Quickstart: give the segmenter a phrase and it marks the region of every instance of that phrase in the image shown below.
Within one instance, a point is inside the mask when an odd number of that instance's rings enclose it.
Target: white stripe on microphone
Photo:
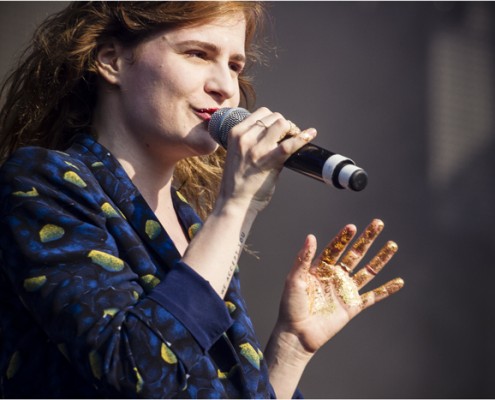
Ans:
[[[325,182],[335,187],[333,179],[335,169],[340,163],[344,162],[351,162],[352,164],[345,165],[339,174],[338,181],[343,187],[347,187],[350,177],[354,171],[358,168],[353,165],[355,163],[350,159],[338,154],[334,154],[326,160],[323,166],[322,171],[322,177]],[[341,176],[344,169],[346,170],[344,176],[343,174],[341,183]],[[347,168],[349,166],[356,168],[351,170],[352,169]]]

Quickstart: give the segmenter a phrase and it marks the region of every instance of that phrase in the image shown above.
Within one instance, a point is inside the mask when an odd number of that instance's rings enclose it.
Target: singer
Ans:
[[[267,108],[252,109],[253,91],[244,71],[258,57],[260,25],[267,11],[261,2],[75,2],[42,23],[18,66],[6,80],[2,90],[4,101],[0,114],[0,224],[1,234],[0,293],[0,392],[5,398],[168,398],[248,398],[301,397],[297,386],[306,366],[315,353],[360,312],[398,291],[404,284],[399,277],[375,289],[363,289],[397,252],[397,245],[390,240],[365,266],[360,262],[384,227],[377,218],[359,235],[355,226],[349,223],[318,253],[316,237],[309,235],[294,257],[270,340],[263,346],[257,339],[241,296],[238,263],[252,224],[271,199],[280,170],[288,158],[316,136],[315,128],[291,133],[292,124],[282,115]],[[227,152],[208,135],[208,122],[215,110],[242,106],[253,112],[230,130]],[[265,268],[283,268],[287,266],[269,265]]]

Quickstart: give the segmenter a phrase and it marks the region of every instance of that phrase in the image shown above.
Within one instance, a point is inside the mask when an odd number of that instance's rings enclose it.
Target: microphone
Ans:
[[[330,185],[339,189],[349,189],[355,191],[361,191],[366,187],[368,179],[367,174],[364,170],[356,166],[353,160],[346,157],[322,148],[311,143],[307,143],[289,157],[283,166]],[[243,108],[221,108],[212,114],[208,127],[209,132],[213,139],[224,148],[227,148],[228,134],[231,129],[250,115],[249,111]]]

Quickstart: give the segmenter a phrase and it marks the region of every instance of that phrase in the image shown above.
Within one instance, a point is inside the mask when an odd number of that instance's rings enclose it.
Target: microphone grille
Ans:
[[[239,108],[222,108],[213,113],[208,125],[208,130],[213,139],[223,147],[227,149],[228,138],[228,134],[231,129],[250,115],[249,111],[243,108],[237,107]]]

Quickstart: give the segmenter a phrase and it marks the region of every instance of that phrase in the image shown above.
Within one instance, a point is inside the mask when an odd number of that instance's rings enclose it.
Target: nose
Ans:
[[[239,92],[238,77],[236,73],[231,69],[229,65],[220,64],[212,65],[205,83],[205,91],[213,97],[220,103],[225,100],[235,97]]]

